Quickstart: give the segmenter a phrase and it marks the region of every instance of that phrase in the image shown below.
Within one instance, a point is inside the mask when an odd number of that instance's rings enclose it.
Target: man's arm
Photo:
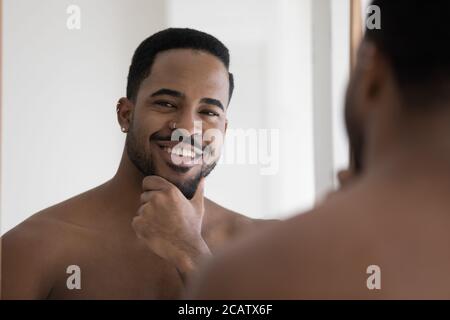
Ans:
[[[195,276],[190,285],[185,293],[184,297],[188,299],[215,300],[244,299],[253,299],[257,296],[258,286],[254,283],[255,275],[258,271],[258,266],[254,266],[253,270],[249,269],[248,261],[241,255],[244,251],[242,245],[246,246],[245,242],[239,241],[228,246],[212,259],[206,262]],[[264,279],[259,280],[264,281]]]
[[[174,264],[180,277],[185,285],[188,281],[192,274],[197,271],[198,267],[201,263],[202,260],[211,257],[211,252],[205,241],[203,239],[199,239],[200,243],[192,247],[191,250],[180,253],[177,260]]]
[[[138,215],[133,219],[132,226],[138,237],[144,241],[150,250],[168,262],[175,267],[184,283],[190,275],[197,267],[201,259],[211,255],[210,251],[201,234],[201,229],[204,212],[203,187],[204,181],[201,181],[193,198],[188,201],[176,186],[159,176],[147,176],[143,182],[143,192],[141,196],[141,206],[138,211]]]

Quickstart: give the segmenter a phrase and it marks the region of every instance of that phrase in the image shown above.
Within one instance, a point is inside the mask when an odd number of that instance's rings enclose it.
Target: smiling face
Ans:
[[[214,167],[220,155],[221,143],[215,144],[214,149],[209,141],[202,139],[204,132],[213,129],[217,133],[225,134],[227,124],[226,113],[229,96],[229,84],[228,71],[220,60],[214,56],[206,52],[189,49],[173,49],[158,53],[155,59],[148,77],[142,81],[134,105],[126,142],[126,148],[128,156],[134,165],[145,175],[157,175],[163,177],[177,186],[187,198],[191,198],[195,192],[201,177],[206,177]],[[202,161],[205,148],[214,150],[214,155],[207,161]],[[180,130],[183,134],[183,144],[179,140],[173,141],[173,138],[178,138]]]

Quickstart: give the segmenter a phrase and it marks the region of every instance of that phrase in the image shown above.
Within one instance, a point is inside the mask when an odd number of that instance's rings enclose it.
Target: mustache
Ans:
[[[202,138],[200,134],[193,134],[189,136],[181,133],[177,133],[179,137],[178,142],[183,142],[191,145],[191,146],[196,148],[200,150],[204,150],[205,147],[203,147],[202,142]],[[177,141],[172,139],[172,135],[165,135],[159,132],[154,132],[149,138],[150,141]]]

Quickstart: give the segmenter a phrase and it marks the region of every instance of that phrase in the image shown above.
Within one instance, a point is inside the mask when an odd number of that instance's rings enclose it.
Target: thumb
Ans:
[[[203,213],[204,207],[204,196],[203,198],[204,192],[204,178],[201,178],[196,191],[194,195],[190,201],[195,208],[200,212]]]

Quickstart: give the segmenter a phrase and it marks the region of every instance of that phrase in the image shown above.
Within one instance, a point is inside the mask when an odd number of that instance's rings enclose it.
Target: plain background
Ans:
[[[116,120],[115,107],[118,99],[125,94],[127,72],[133,52],[140,42],[153,33],[168,27],[187,27],[199,29],[217,37],[229,47],[231,55],[231,70],[235,75],[236,87],[228,115],[230,129],[274,129],[279,131],[279,154],[277,174],[261,175],[262,164],[220,164],[208,178],[205,195],[226,207],[252,217],[282,219],[309,208],[328,191],[335,187],[335,173],[347,165],[348,150],[342,112],[345,91],[349,70],[349,0],[70,0],[3,0],[3,79],[1,225],[2,234],[36,212],[100,184],[111,178],[117,170],[125,139]],[[69,30],[66,25],[69,15],[66,11],[70,5],[77,5],[81,11],[81,30]]]

